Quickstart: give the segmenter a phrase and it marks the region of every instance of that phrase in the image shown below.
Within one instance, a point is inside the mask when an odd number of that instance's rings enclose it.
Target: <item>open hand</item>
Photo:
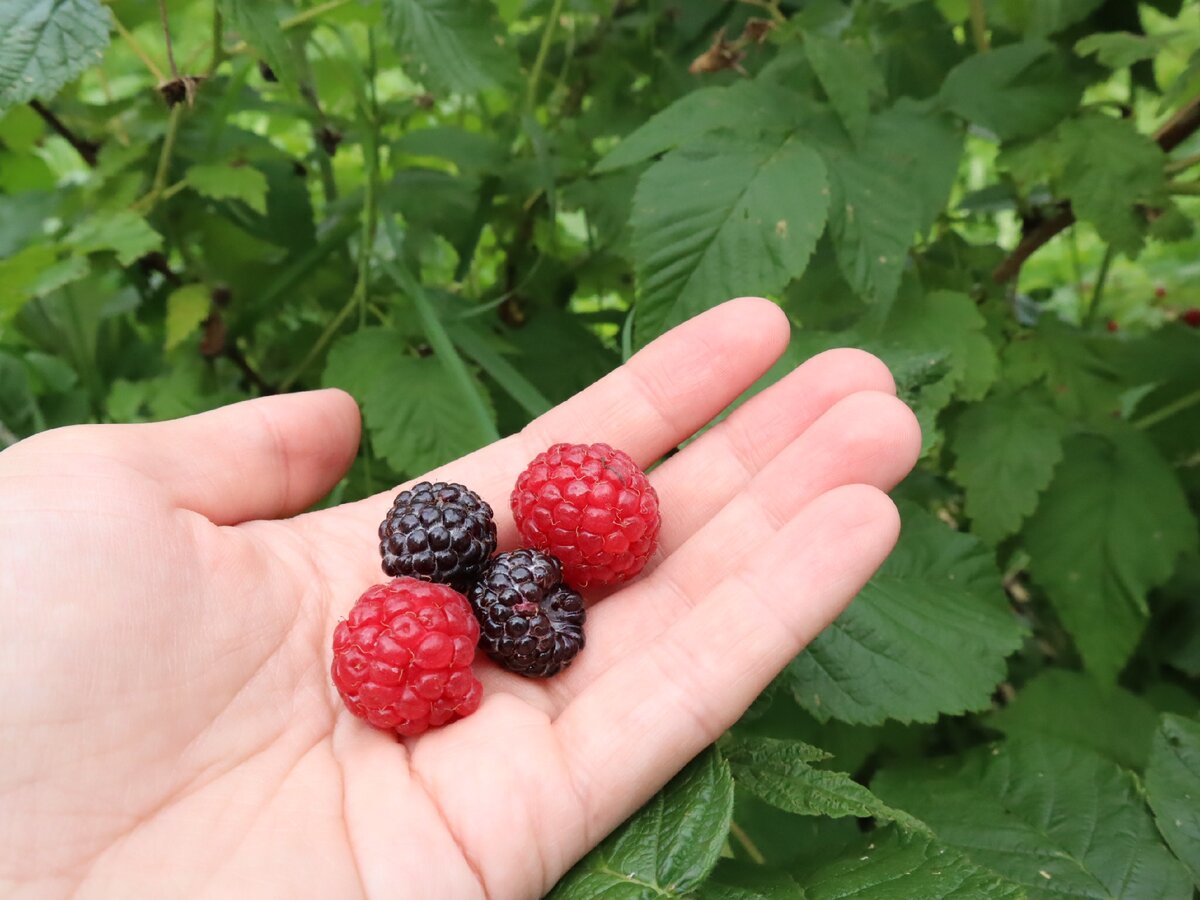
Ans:
[[[354,400],[337,391],[271,397],[161,424],[78,426],[37,435],[0,455],[0,893],[18,896],[167,896],[515,898],[538,896],[741,714],[774,675],[841,611],[890,551],[899,530],[898,515],[885,493],[914,465],[919,429],[881,362],[857,350],[837,350],[814,357],[652,472],[664,515],[660,549],[644,575],[590,608],[586,649],[563,675],[541,683],[504,673],[480,655],[476,665],[486,692],[480,710],[467,719],[408,741],[374,730],[344,710],[329,677],[331,630],[367,586],[382,581],[374,533],[395,492],[301,516],[338,481],[356,453],[360,424]],[[502,551],[516,543],[507,501],[515,476],[535,454],[556,441],[611,443],[646,466],[699,429],[763,373],[786,347],[788,323],[773,303],[750,299],[730,302],[670,332],[618,370],[516,434],[430,474],[477,490],[496,510]]]

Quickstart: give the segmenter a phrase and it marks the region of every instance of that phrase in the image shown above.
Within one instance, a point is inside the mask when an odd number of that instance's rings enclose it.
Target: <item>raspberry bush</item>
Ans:
[[[800,655],[730,732],[558,884],[555,896],[842,897],[1189,897],[1200,880],[1200,828],[1184,798],[1200,796],[1200,558],[1195,511],[1200,492],[1200,238],[1200,4],[1189,0],[425,0],[0,1],[0,446],[57,424],[166,418],[265,393],[335,384],[354,392],[367,425],[361,456],[329,503],[372,495],[498,438],[604,374],[667,328],[735,294],[764,294],[780,303],[794,322],[793,344],[768,381],[830,345],[859,345],[885,358],[925,428],[920,469],[896,491],[906,523],[899,548],[843,616]]]

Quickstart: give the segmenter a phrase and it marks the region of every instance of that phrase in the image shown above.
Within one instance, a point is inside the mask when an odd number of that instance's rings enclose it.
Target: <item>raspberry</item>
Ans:
[[[460,484],[422,482],[398,494],[391,509],[378,529],[383,571],[392,576],[406,576],[449,585],[464,594],[477,578],[496,548],[496,530],[491,507],[476,494]]]
[[[397,578],[386,584],[372,586],[356,602],[347,619],[339,623],[334,632],[332,678],[349,711],[379,728],[392,729],[404,736],[414,736],[474,712],[479,706],[483,688],[471,670],[480,629],[465,597],[448,587],[408,578]]]
[[[584,645],[583,626],[586,614],[582,597],[562,582],[562,565],[552,556],[533,549],[521,549],[497,555],[470,593],[471,606],[481,625],[480,645],[491,658],[508,670],[531,677],[548,677],[566,668]]]
[[[655,548],[660,525],[658,497],[646,476],[628,455],[605,444],[575,445],[558,443],[536,457],[518,478],[510,501],[518,529],[527,543],[561,559],[567,582],[577,588],[611,584],[629,579],[640,572]]]

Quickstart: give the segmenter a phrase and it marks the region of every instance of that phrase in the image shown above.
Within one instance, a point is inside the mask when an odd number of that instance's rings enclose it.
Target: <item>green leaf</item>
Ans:
[[[1062,194],[1071,200],[1078,218],[1093,225],[1101,237],[1126,254],[1135,255],[1142,247],[1147,227],[1146,217],[1139,205],[1165,204],[1167,200],[1164,170],[1165,155],[1152,138],[1138,131],[1132,121],[1092,113],[1063,124],[1058,131],[1053,159],[1058,162],[1054,180]]]
[[[866,132],[872,96],[883,95],[885,91],[882,76],[876,66],[873,56],[865,47],[827,38],[818,31],[805,32],[804,43],[808,58],[831,104],[842,120],[849,134],[857,139]]]
[[[824,166],[818,154],[794,136],[754,142],[742,137],[712,136],[671,153],[644,173],[636,192],[632,220],[641,298],[636,307],[638,340],[643,343],[692,316],[723,301],[746,294],[778,294],[790,279],[801,275],[825,223],[828,200]]]
[[[597,897],[614,900],[650,897],[686,897],[703,881],[715,865],[725,843],[732,815],[734,792],[729,766],[714,749],[704,752],[635,815],[567,873],[549,895],[550,900],[590,900]]]
[[[937,415],[955,397],[964,400],[982,399],[997,377],[998,361],[994,347],[984,331],[986,323],[977,305],[966,293],[940,290],[926,294],[911,279],[902,290],[879,334],[866,348],[877,351],[902,376],[916,376],[920,384],[919,395],[910,399],[921,424],[925,449],[932,447],[938,438]],[[935,360],[942,364],[921,371]]]
[[[956,460],[954,474],[966,495],[965,510],[972,523],[972,532],[993,545],[1016,531],[1024,519],[1032,513],[1042,492],[1049,484],[1055,468],[1062,457],[1062,445],[1067,429],[1067,422],[1040,390],[1028,389],[1022,392],[992,394],[982,401],[968,406],[956,421],[951,444]]]
[[[829,754],[804,742],[758,737],[737,737],[722,743],[722,750],[731,767],[736,785],[778,808],[794,814],[812,816],[874,818],[882,822],[895,822],[906,830],[928,831],[923,824],[906,813],[889,807],[845,773],[815,768],[810,764],[828,758]]]
[[[263,173],[247,165],[203,164],[189,167],[184,178],[188,185],[202,195],[214,199],[230,199],[242,201],[253,210],[265,216],[267,210],[268,181]]]
[[[865,835],[839,857],[798,879],[803,884],[805,900],[909,900],[916,897],[922,900],[1023,900],[1025,895],[1021,888],[974,863],[963,854],[922,834],[905,834],[892,827]]]
[[[1134,34],[1126,32],[1092,34],[1078,41],[1074,48],[1076,53],[1081,56],[1096,55],[1099,62],[1103,65],[1113,69],[1123,69],[1143,60],[1152,60],[1180,36],[1183,32],[1168,32],[1151,35]]]
[[[1150,897],[1166,900],[1187,900],[1192,895],[1186,872],[1162,845],[1132,777],[1109,760],[1087,749],[1048,738],[1010,740],[998,745],[979,747],[964,756],[908,768],[885,769],[872,781],[872,788],[885,800],[918,816],[933,828],[940,841],[966,854],[972,860],[1025,887],[1030,899],[1061,900],[1062,896],[1090,898]]]
[[[111,18],[108,9],[97,0],[19,0],[0,4],[0,110],[38,98],[49,98],[87,68],[99,62],[108,43]]]
[[[1154,708],[1143,699],[1119,687],[1099,683],[1085,674],[1061,669],[1046,669],[1019,689],[1014,702],[987,718],[987,723],[1010,737],[1045,735],[1076,744],[1102,754],[1122,766],[1139,770],[1145,767],[1158,717]]]
[[[517,78],[516,60],[512,49],[502,41],[496,9],[489,0],[385,0],[386,22],[403,56],[414,64],[413,76],[426,80],[431,88],[467,94],[494,87],[514,84]]]
[[[1098,422],[1108,422],[1119,410],[1120,395],[1128,388],[1114,359],[1112,343],[1108,336],[1096,337],[1072,328],[1051,317],[1043,317],[1036,330],[1024,333],[1006,346],[1003,362],[1005,380],[1016,388],[1044,381],[1055,404],[1070,415]]]
[[[189,284],[174,290],[167,298],[165,349],[170,351],[189,337],[208,316],[211,308],[211,293],[204,284]]]
[[[0,350],[0,451],[33,430],[37,407],[26,368],[19,359]]]
[[[473,410],[472,402],[436,356],[420,358],[408,354],[397,334],[383,328],[366,328],[341,338],[329,352],[323,384],[343,388],[359,399],[375,450],[397,471],[415,476],[487,444],[491,440]]]
[[[301,72],[296,52],[291,46],[280,25],[280,12],[284,7],[276,0],[217,0],[218,7],[223,15],[226,25],[236,31],[248,45],[264,58],[283,85],[293,91],[298,91],[301,80]]]
[[[162,236],[151,227],[144,218],[129,210],[108,210],[98,212],[84,220],[67,235],[65,242],[81,255],[104,251],[114,251],[121,266],[128,266],[144,255],[159,248],[162,243]]]
[[[986,128],[1002,140],[1040,134],[1056,124],[1076,108],[1081,97],[1081,87],[1069,73],[1063,56],[1049,41],[1032,40],[993,49],[990,53],[973,55],[958,65],[947,76],[938,97],[944,106],[968,121]]]
[[[1170,577],[1179,554],[1197,546],[1196,526],[1175,473],[1143,435],[1130,429],[1103,436],[1078,436],[1067,441],[1063,459],[1050,486],[1023,532],[1033,578],[1041,584],[1077,645],[1088,669],[1103,681],[1112,681],[1124,666],[1137,643],[1148,616],[1146,593]]]
[[[1005,676],[1005,658],[1021,644],[1023,629],[1008,609],[992,552],[971,535],[955,532],[929,514],[907,505],[903,510],[904,527],[896,550],[839,619],[821,634],[789,666],[786,677],[797,702],[822,722],[832,718],[855,724],[879,724],[887,720],[932,722],[940,715],[986,708],[996,684]]]
[[[1175,854],[1189,868],[1194,884],[1200,888],[1200,722],[1173,715],[1165,715],[1155,736],[1145,780],[1147,797],[1160,831]]]
[[[747,80],[725,87],[705,87],[688,93],[658,112],[626,137],[597,163],[593,170],[596,174],[614,171],[641,163],[667,151],[686,145],[709,133],[725,129],[735,131],[754,123],[779,122],[780,111],[796,107],[800,99],[794,93],[772,85]]]
[[[54,264],[57,254],[52,244],[32,244],[7,259],[0,259],[0,323],[5,322],[15,315],[26,302],[34,296],[34,289],[39,277],[46,268]]]
[[[952,188],[962,148],[962,139],[945,116],[904,101],[870,119],[866,132],[854,151],[830,144],[822,147],[833,193],[830,209],[830,231],[839,265],[848,283],[862,299],[888,305],[895,297],[907,259],[907,252],[918,234],[928,229],[944,208]]]
[[[987,0],[987,9],[994,23],[1029,37],[1048,37],[1084,19],[1101,6],[1104,0]]]

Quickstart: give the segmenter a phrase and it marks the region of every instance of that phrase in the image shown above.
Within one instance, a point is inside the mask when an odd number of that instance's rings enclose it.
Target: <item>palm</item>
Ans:
[[[662,465],[653,476],[666,515],[660,550],[648,574],[590,609],[587,648],[568,672],[547,682],[526,681],[479,662],[486,698],[477,714],[450,727],[402,743],[355,720],[341,707],[327,675],[331,629],[364,588],[380,579],[372,536],[389,496],[283,520],[322,496],[352,458],[359,434],[354,404],[338,393],[272,398],[169,424],[71,429],[29,441],[0,456],[0,658],[8,694],[0,716],[0,884],[141,894],[237,893],[298,896],[522,897],[538,895],[740,714],[772,676],[839,611],[888,552],[897,532],[893,507],[881,493],[908,472],[919,444],[915,423],[879,362],[852,350],[813,359]],[[515,540],[505,498],[516,473],[534,453],[555,440],[607,440],[647,464],[693,432],[760,375],[782,349],[787,325],[769,303],[739,300],[676,330],[613,375],[512,437],[433,473],[478,489],[497,508],[502,548]]]

